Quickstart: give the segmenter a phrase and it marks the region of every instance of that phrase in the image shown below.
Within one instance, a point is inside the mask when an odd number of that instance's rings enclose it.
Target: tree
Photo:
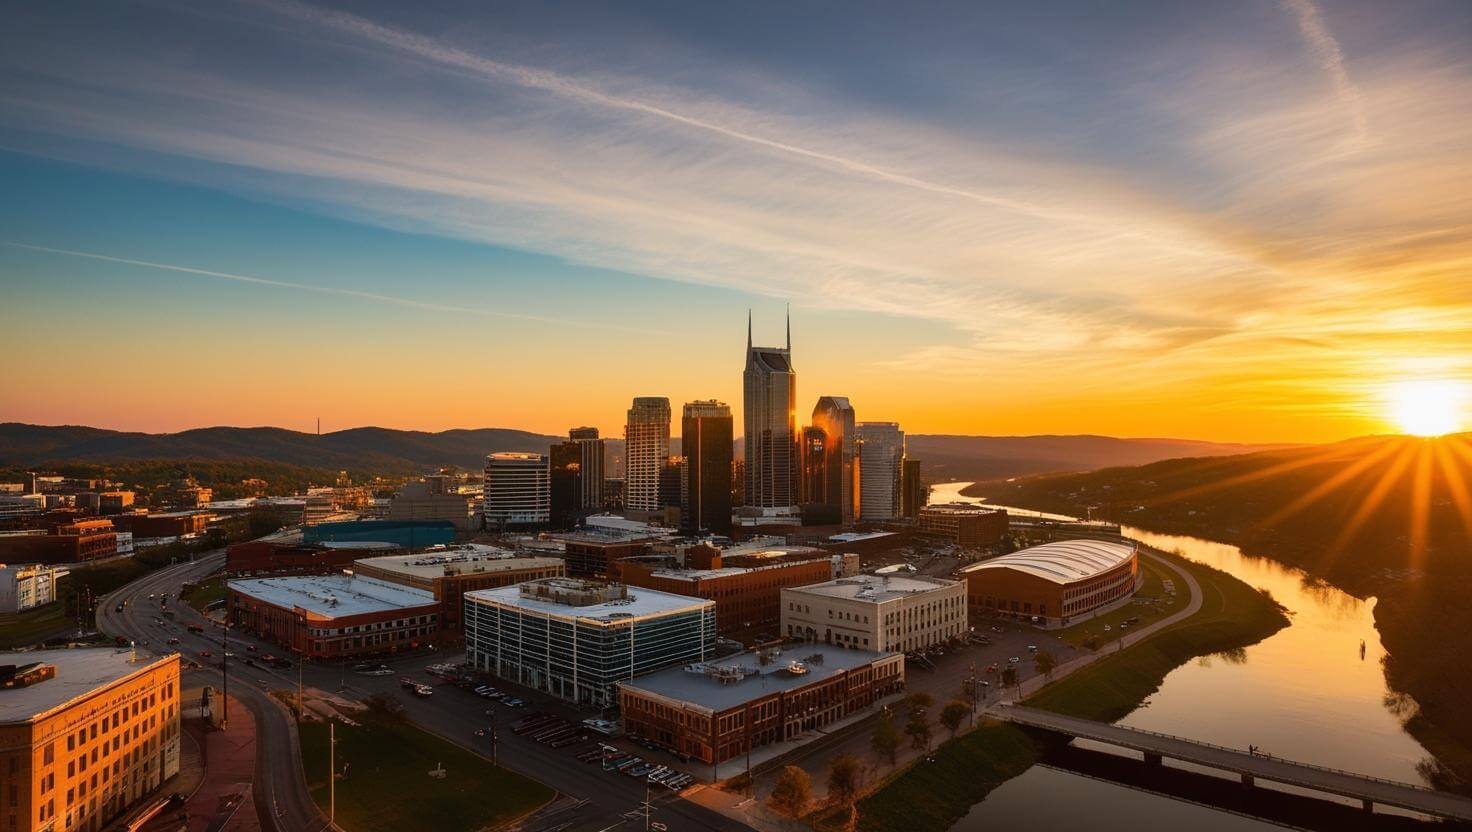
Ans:
[[[1044,650],[1035,654],[1034,661],[1036,669],[1041,673],[1050,681],[1053,672],[1057,665],[1056,657],[1049,651]]]
[[[1010,665],[1003,669],[1001,676],[1001,683],[1003,688],[1014,687],[1019,686],[1019,675],[1015,667]]]
[[[810,777],[802,768],[788,764],[781,771],[772,792],[767,801],[768,806],[780,815],[795,819],[804,815],[812,798]]]
[[[904,732],[911,737],[912,747],[918,750],[923,749],[928,750],[931,738],[931,727],[925,712],[923,709],[912,710]]]
[[[900,738],[891,717],[886,713],[875,727],[871,740],[871,749],[879,756],[887,758],[891,766],[895,763],[897,750],[900,744]]]
[[[910,694],[904,701],[907,710],[912,713],[916,711],[923,712],[927,710],[930,706],[934,704],[934,698],[928,693],[922,691]]]
[[[836,804],[848,804],[853,802],[858,793],[862,772],[862,765],[858,758],[848,753],[840,753],[831,760],[827,787],[829,800]]]
[[[939,717],[940,721],[949,731],[953,739],[962,723],[971,712],[971,706],[966,702],[959,700],[953,700],[944,706]]]

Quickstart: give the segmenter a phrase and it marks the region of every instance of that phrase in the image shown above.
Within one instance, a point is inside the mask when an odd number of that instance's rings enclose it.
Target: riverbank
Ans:
[[[1446,558],[1424,561],[1420,570],[1389,567],[1389,550],[1371,556],[1355,550],[1334,558],[1322,558],[1319,553],[1334,550],[1333,533],[1316,542],[1300,534],[1286,535],[1248,523],[1236,515],[1219,517],[1211,504],[1198,504],[1195,512],[1132,511],[1125,516],[1128,524],[1157,534],[1180,535],[1216,540],[1236,547],[1246,555],[1284,563],[1359,599],[1374,599],[1373,624],[1387,652],[1383,662],[1384,679],[1390,690],[1389,701],[1408,733],[1432,755],[1418,771],[1435,788],[1472,794],[1472,686],[1472,644],[1465,638],[1446,638],[1448,633],[1462,634],[1472,631],[1472,608],[1464,601],[1472,591],[1472,563]],[[970,484],[959,493],[1049,513],[1077,515],[1084,507],[1066,497],[1074,491],[1074,477],[1061,487],[1045,478],[1030,482]],[[1122,473],[1108,482],[1118,485],[1129,478]]]
[[[1157,689],[1171,670],[1199,656],[1236,651],[1270,636],[1290,623],[1280,606],[1269,597],[1224,572],[1170,554],[1158,553],[1176,568],[1188,572],[1202,588],[1202,606],[1191,616],[1039,690],[1025,701],[1027,705],[1097,720],[1116,721],[1136,708]],[[1009,724],[985,721],[975,729],[940,746],[933,754],[895,775],[860,802],[858,829],[868,832],[940,832],[949,828],[992,790],[1035,764],[1053,741],[1039,738]]]

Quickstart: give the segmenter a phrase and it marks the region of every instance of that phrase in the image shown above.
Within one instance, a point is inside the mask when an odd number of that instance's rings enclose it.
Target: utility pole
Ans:
[[[329,823],[335,830],[335,783],[337,776],[335,766],[335,721],[329,720]]]
[[[496,725],[493,720],[491,727],[491,744],[493,765],[498,765],[497,749],[498,743],[498,737]]]

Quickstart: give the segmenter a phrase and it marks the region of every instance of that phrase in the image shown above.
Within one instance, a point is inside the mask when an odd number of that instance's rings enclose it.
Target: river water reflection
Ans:
[[[1405,701],[1387,689],[1381,662],[1384,652],[1372,619],[1374,599],[1362,600],[1309,578],[1301,571],[1269,559],[1244,556],[1236,547],[1198,538],[1159,534],[1126,526],[1125,535],[1220,569],[1253,586],[1267,591],[1290,611],[1291,626],[1235,655],[1207,657],[1174,670],[1147,703],[1120,723],[1239,748],[1253,744],[1277,756],[1412,783],[1424,782],[1416,766],[1430,754],[1403,730],[1396,703]],[[1165,807],[1151,803],[1165,800],[1053,770],[1036,768],[996,790],[955,828],[969,831],[1010,819],[1016,806],[1029,804],[1035,814],[1040,803],[1089,797],[1102,788],[1121,792],[1118,808],[1138,823],[1150,823]],[[967,482],[935,486],[931,502],[981,502],[959,494]],[[1240,829],[1261,823],[1214,812],[1220,821],[1203,829]],[[1040,818],[1033,828],[1052,828]]]

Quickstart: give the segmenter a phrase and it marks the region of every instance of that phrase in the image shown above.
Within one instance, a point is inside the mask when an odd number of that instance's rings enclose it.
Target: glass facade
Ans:
[[[716,639],[715,605],[645,616],[578,618],[576,607],[569,607],[565,616],[481,599],[465,598],[465,625],[467,657],[474,667],[584,706],[606,707],[617,703],[615,683],[677,664],[702,661]]]

